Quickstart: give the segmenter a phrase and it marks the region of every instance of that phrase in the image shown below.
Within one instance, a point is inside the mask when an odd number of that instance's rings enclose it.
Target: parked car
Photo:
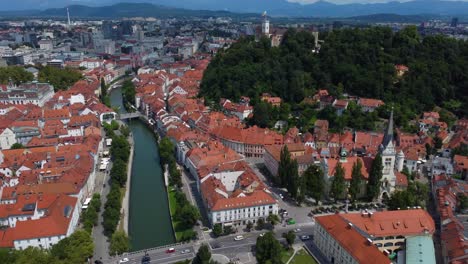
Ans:
[[[119,263],[125,263],[129,262],[129,259],[128,258],[124,258],[120,260],[119,259]]]
[[[241,235],[239,235],[235,237],[234,240],[236,241],[240,241],[244,239],[245,238]]]
[[[262,233],[258,236],[261,237],[262,237],[266,234],[264,233]]]
[[[166,250],[166,253],[174,253],[175,251],[175,249],[174,248],[170,248]]]
[[[95,260],[94,263],[97,264],[102,264],[104,263],[100,260]]]
[[[190,249],[184,249],[186,250],[182,250],[181,253],[181,254],[185,254],[190,253]]]

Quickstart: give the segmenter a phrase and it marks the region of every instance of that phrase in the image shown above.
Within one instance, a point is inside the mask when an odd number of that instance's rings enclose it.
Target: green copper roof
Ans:
[[[429,236],[417,236],[411,237],[406,238],[406,264],[417,264],[421,263],[426,264],[436,264],[434,246],[432,238]]]

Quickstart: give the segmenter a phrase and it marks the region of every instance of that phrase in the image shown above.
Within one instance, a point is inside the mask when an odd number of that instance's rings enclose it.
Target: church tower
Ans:
[[[270,35],[270,23],[267,16],[267,12],[265,11],[262,16],[263,17],[262,24],[262,34],[267,36],[268,38]]]
[[[394,191],[395,186],[396,182],[396,176],[394,171],[395,169],[396,151],[393,140],[394,140],[393,131],[393,108],[389,120],[384,136],[383,141],[380,147],[380,153],[382,158],[383,166],[383,171],[381,191],[381,195],[383,196],[385,195],[390,196],[390,193]]]

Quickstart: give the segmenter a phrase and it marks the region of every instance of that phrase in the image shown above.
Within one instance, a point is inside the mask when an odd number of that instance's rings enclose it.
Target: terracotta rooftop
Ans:
[[[427,233],[432,234],[435,232],[435,225],[433,219],[428,213],[428,212],[422,209],[413,209],[409,210],[403,210],[389,211],[375,212],[370,216],[367,214],[356,213],[342,214],[342,217],[353,224],[364,232],[375,237],[394,236],[413,236]]]
[[[333,214],[331,215],[315,217],[316,222],[324,228],[359,264],[373,264],[378,263],[380,264],[391,263],[389,259],[382,253],[379,250],[376,246],[368,242],[367,239],[351,226],[349,226],[347,221],[337,214]]]

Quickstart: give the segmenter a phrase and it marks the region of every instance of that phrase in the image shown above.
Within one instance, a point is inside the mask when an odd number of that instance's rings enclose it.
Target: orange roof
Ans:
[[[283,136],[277,132],[267,129],[265,129],[255,126],[244,129],[237,127],[227,126],[223,126],[212,132],[214,135],[222,139],[233,141],[241,143],[256,145],[264,145],[283,144]]]
[[[455,155],[453,159],[455,164],[457,168],[457,169],[464,170],[468,170],[468,156]]]
[[[324,228],[335,240],[338,243],[359,263],[364,264],[373,264],[378,263],[380,264],[391,263],[389,259],[382,253],[379,250],[376,246],[371,243],[354,228],[348,225],[347,221],[337,214],[332,214],[334,215],[320,216],[316,217],[316,222]]]
[[[410,210],[403,210],[374,212],[370,218],[367,214],[354,213],[344,214],[341,216],[363,231],[376,237],[389,236],[407,236],[424,234],[426,232],[433,234],[435,231],[435,225],[433,219],[428,213],[428,212],[422,209],[414,209]]]
[[[333,176],[335,173],[336,168],[339,162],[341,165],[345,173],[344,178],[349,181],[352,179],[352,168],[357,161],[358,160],[360,160],[362,164],[361,173],[364,179],[368,179],[369,175],[370,168],[372,164],[373,158],[367,157],[362,157],[364,158],[354,156],[350,157],[347,157],[346,162],[340,162],[341,161],[339,159],[335,159],[331,158],[327,160],[328,164],[328,172],[326,172],[329,176]]]
[[[47,211],[47,213],[44,217],[37,220],[17,221],[15,227],[12,231],[14,240],[20,240],[36,238],[47,237],[62,235],[66,235],[71,220],[71,216],[75,208],[77,202],[77,198],[65,195],[59,195],[55,201]],[[68,212],[68,216],[64,214]]]
[[[408,181],[407,176],[400,172],[397,171],[395,172],[396,176],[396,185],[402,187],[407,187],[408,185]]]
[[[360,105],[364,107],[372,108],[376,108],[380,106],[384,105],[384,103],[383,101],[378,99],[364,98],[360,98],[358,101],[358,105]]]
[[[218,199],[215,203],[211,208],[212,211],[218,211],[234,209],[239,208],[243,208],[256,206],[265,205],[275,204],[276,200],[269,194],[262,190],[255,191],[251,194],[248,194],[244,196],[240,196],[229,198],[224,198]]]

